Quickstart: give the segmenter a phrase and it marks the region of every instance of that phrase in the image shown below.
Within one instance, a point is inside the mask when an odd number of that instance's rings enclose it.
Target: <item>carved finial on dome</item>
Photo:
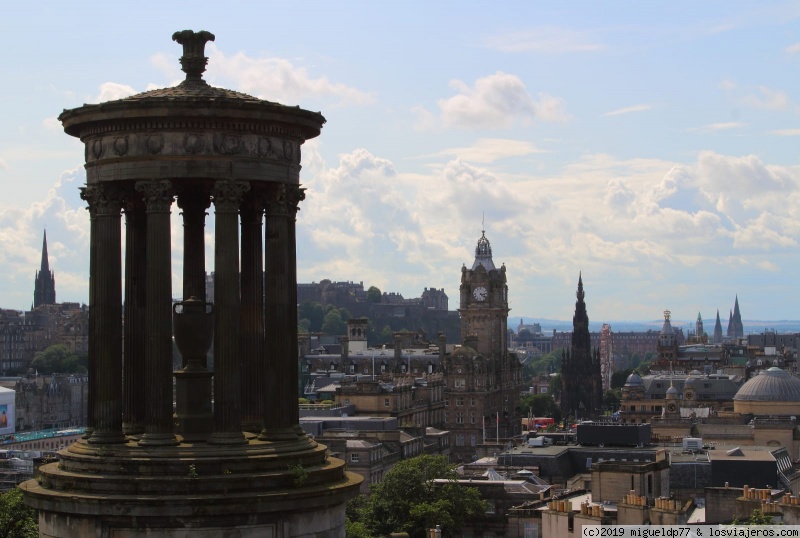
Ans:
[[[215,36],[211,32],[205,31],[195,32],[191,30],[183,30],[173,34],[172,39],[183,46],[183,54],[180,60],[182,66],[182,70],[186,73],[186,81],[203,82],[202,78],[202,74],[205,70],[208,59],[205,55],[204,50],[205,44],[209,41],[215,41]]]

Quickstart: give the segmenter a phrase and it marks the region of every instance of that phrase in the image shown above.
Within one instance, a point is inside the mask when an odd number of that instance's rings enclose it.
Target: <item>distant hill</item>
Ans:
[[[761,333],[767,330],[773,330],[779,333],[793,333],[800,332],[800,320],[743,320],[745,334]],[[614,332],[660,330],[664,323],[663,319],[648,321],[612,321],[590,322],[590,331],[599,332],[603,324],[608,323]],[[544,334],[550,333],[554,330],[559,332],[572,330],[572,320],[556,320],[545,318],[525,317],[521,318],[525,324],[539,323]],[[683,328],[685,334],[690,330],[694,330],[695,320],[681,320],[671,319],[671,325],[676,328]],[[714,321],[704,320],[704,328],[706,333],[713,334]],[[509,328],[516,330],[520,317],[509,318]],[[723,333],[727,327],[727,319],[722,321]]]

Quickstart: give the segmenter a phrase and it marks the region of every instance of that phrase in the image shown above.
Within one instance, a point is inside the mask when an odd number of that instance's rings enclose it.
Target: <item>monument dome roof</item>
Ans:
[[[666,394],[669,395],[676,395],[678,394],[678,390],[672,385],[667,389]]]
[[[734,397],[734,401],[769,401],[800,402],[800,380],[788,372],[776,367],[771,367],[744,383]]]
[[[634,371],[628,376],[626,380],[625,385],[630,386],[643,386],[644,384],[643,380],[638,374],[638,373]]]

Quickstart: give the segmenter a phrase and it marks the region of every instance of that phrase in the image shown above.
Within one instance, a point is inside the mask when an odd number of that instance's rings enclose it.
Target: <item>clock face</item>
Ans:
[[[488,295],[486,288],[482,287],[478,287],[474,289],[473,294],[474,298],[478,301],[485,301]]]
[[[672,404],[669,404],[667,408],[668,408],[669,411],[673,412],[676,410],[676,406],[674,403],[670,403]]]
[[[691,399],[695,396],[694,395],[691,391],[687,391],[685,394],[686,399]]]

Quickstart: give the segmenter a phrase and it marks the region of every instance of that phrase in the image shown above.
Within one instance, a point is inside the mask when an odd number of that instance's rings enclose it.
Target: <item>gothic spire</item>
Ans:
[[[41,259],[41,263],[40,272],[48,274],[50,270],[49,267],[49,261],[48,256],[47,243],[46,230],[44,230],[42,250]]]

